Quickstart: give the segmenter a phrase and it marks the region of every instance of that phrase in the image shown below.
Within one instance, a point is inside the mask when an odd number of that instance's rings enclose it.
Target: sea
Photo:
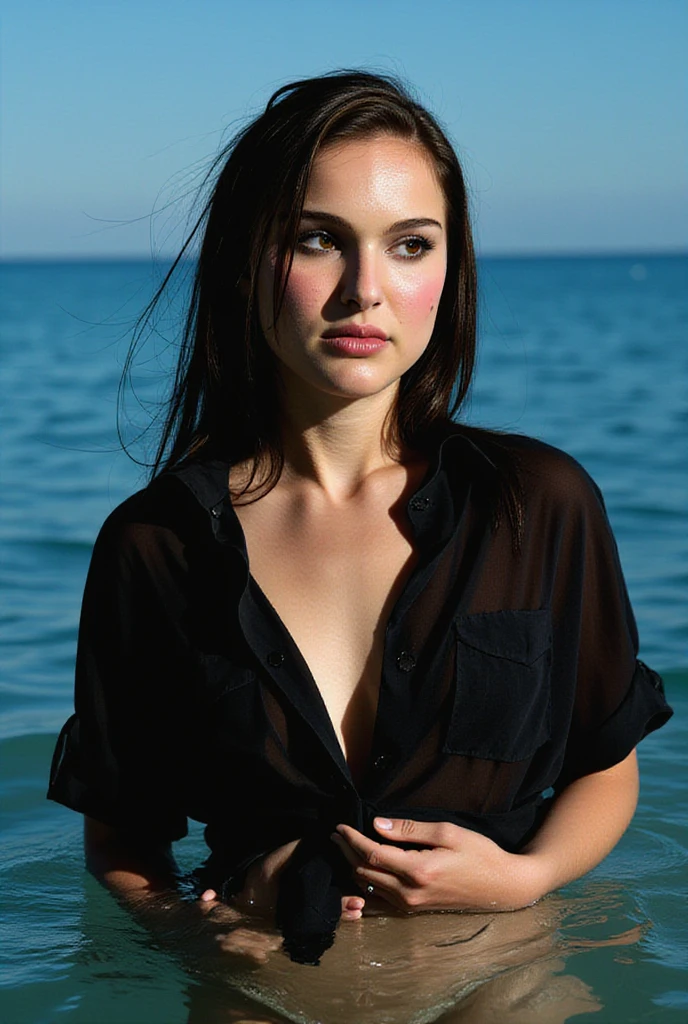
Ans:
[[[0,473],[2,482],[0,533],[0,885],[2,945],[0,1019],[6,1024],[211,1024],[228,1021],[278,1021],[413,1024],[438,1020],[477,1024],[556,1024],[595,1015],[596,1024],[686,1024],[688,1014],[688,256],[639,254],[481,259],[480,353],[474,389],[463,415],[469,422],[537,436],[578,458],[603,490],[640,631],[642,659],[662,673],[675,717],[640,745],[642,788],[637,817],[614,852],[592,873],[543,901],[530,916],[502,915],[469,943],[467,915],[432,915],[411,921],[380,916],[352,926],[328,968],[291,965],[279,950],[268,954],[273,968],[218,966],[195,970],[128,917],[83,869],[80,816],[44,798],[56,732],[70,712],[80,599],[92,545],[102,520],[125,496],[142,486],[175,351],[185,283],[170,298],[159,324],[137,352],[129,382],[120,394],[120,380],[134,324],[167,267],[158,261],[10,262],[0,263]],[[199,825],[176,849],[183,866],[191,867],[204,857]]]

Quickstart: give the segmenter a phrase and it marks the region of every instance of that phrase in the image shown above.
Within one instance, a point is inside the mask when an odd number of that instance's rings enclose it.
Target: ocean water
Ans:
[[[642,792],[637,817],[616,851],[590,875],[543,902],[535,911],[488,921],[487,937],[466,941],[471,918],[441,914],[405,922],[373,917],[350,930],[324,968],[298,968],[274,953],[266,970],[230,971],[224,964],[192,973],[177,956],[156,946],[84,872],[78,816],[45,800],[47,774],[56,732],[70,711],[74,650],[81,592],[94,536],[109,510],[145,481],[145,472],[119,450],[115,427],[117,388],[132,322],[162,270],[144,262],[0,264],[0,415],[1,423],[0,618],[0,898],[3,904],[0,1018],[8,1024],[136,1024],[210,1024],[227,1021],[414,1022],[440,1020],[479,1024],[532,1024],[579,1019],[594,1011],[597,1024],[684,1023],[688,1018],[688,414],[688,258],[637,255],[611,258],[492,259],[482,261],[481,354],[468,420],[537,436],[572,453],[586,466],[604,492],[639,625],[643,659],[663,673],[676,717],[641,746]],[[160,335],[139,355],[124,430],[141,456],[151,438],[136,438],[152,413],[175,349]],[[177,848],[182,864],[192,867],[204,854],[199,830]],[[174,302],[162,333],[174,330]]]

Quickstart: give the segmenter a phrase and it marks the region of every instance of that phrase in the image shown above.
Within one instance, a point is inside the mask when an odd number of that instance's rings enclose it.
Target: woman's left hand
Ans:
[[[543,893],[538,890],[532,861],[527,855],[508,853],[491,840],[477,832],[446,822],[434,823],[376,818],[373,825],[386,842],[375,842],[349,826],[339,825],[332,838],[352,866],[361,887],[372,886],[375,893],[405,912],[441,910],[498,911],[517,909],[533,903]],[[400,842],[416,844],[425,848],[417,850],[400,849],[396,844]]]

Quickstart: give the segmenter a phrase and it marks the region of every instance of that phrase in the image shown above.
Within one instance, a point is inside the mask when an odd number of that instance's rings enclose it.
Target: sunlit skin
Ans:
[[[275,251],[274,244],[263,262],[259,278],[259,309],[266,340],[278,358],[285,388],[294,397],[316,390],[340,399],[357,399],[387,392],[386,401],[391,401],[400,376],[416,362],[431,339],[446,273],[447,253],[445,201],[433,168],[422,148],[398,137],[380,136],[328,146],[316,159],[305,200],[298,241],[278,322],[275,326],[272,307]],[[367,325],[381,329],[389,340],[375,351],[341,352],[323,338],[323,332],[348,324]]]
[[[423,148],[406,140],[383,135],[326,147],[316,159],[308,187],[295,250],[279,319],[274,324],[273,295],[276,245],[274,241],[260,269],[258,298],[261,322],[267,342],[275,354],[281,376],[285,443],[307,423],[327,431],[329,423],[350,451],[363,454],[362,464],[391,481],[384,483],[381,506],[362,518],[378,523],[375,544],[387,567],[377,571],[379,596],[368,605],[361,590],[354,596],[366,620],[376,621],[402,565],[408,558],[407,542],[398,537],[390,551],[379,517],[398,535],[388,516],[389,492],[403,486],[407,471],[380,455],[381,428],[402,376],[425,351],[433,331],[447,267],[446,203],[432,164]],[[316,674],[326,706],[352,767],[365,760],[377,693],[376,679],[363,680],[359,692],[371,689],[371,697],[361,699],[356,735],[344,737],[342,721],[356,704],[352,696],[364,662],[369,676],[379,678],[381,649],[372,656],[367,646],[354,658],[335,648],[327,655],[324,634],[301,622],[289,622]],[[266,516],[282,489],[279,484],[265,501],[237,509],[251,552],[252,569],[285,618],[293,602],[294,573],[285,573],[290,594],[280,595],[279,585],[267,574],[277,563],[264,539],[283,536],[276,522],[260,520],[254,530],[264,541],[252,548],[254,517]],[[277,876],[296,843],[278,849],[251,869],[238,903],[274,904]],[[359,918],[365,901],[353,895],[343,899],[343,918]],[[352,327],[376,330],[382,337],[346,337]],[[342,624],[350,646],[358,644],[355,624]],[[318,653],[307,649],[304,638],[319,635]],[[344,532],[344,511],[336,510],[338,533]],[[307,600],[296,600],[304,618]],[[317,542],[312,538],[307,549],[317,554]],[[208,891],[201,899],[212,902],[216,893]],[[340,590],[341,622],[346,601]],[[334,339],[325,336],[341,330],[344,336]],[[282,551],[295,545],[279,540]],[[331,566],[336,558],[330,550],[326,556]],[[285,516],[293,526],[295,517],[291,511]],[[357,528],[359,546],[365,543]]]

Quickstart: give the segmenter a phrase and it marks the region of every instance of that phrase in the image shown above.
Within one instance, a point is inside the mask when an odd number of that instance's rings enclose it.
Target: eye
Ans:
[[[337,250],[336,242],[330,234],[321,230],[313,230],[300,235],[297,240],[297,247],[302,251],[311,254],[327,253]]]
[[[423,236],[409,236],[394,244],[390,249],[393,254],[405,259],[420,259],[428,252],[435,248],[435,244],[429,239]]]

